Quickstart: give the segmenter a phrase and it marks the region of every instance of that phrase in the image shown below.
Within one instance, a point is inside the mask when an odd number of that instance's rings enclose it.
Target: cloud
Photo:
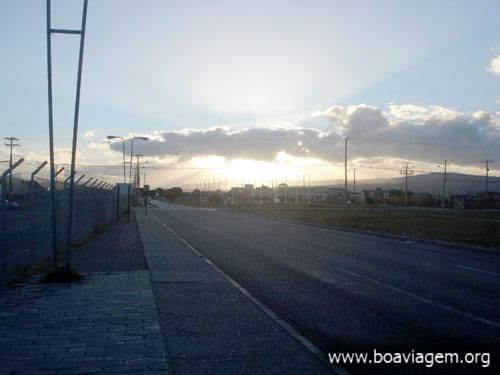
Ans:
[[[273,161],[278,153],[283,151],[291,155],[302,157],[318,157],[326,159],[329,152],[328,147],[340,138],[336,135],[327,135],[317,129],[250,129],[235,131],[219,128],[208,130],[189,130],[181,132],[162,132],[162,140],[157,140],[134,144],[134,149],[146,156],[176,156],[181,162],[199,156],[210,156],[215,155],[224,157],[228,159],[252,159],[262,161]],[[119,145],[111,144],[112,148],[118,151]]]
[[[95,130],[91,129],[91,130],[86,131],[83,136],[84,139],[89,140],[93,139],[95,135]]]
[[[248,159],[263,161],[274,161],[280,151],[295,157],[320,159],[333,163],[342,163],[344,156],[344,138],[349,137],[349,159],[367,160],[371,158],[395,158],[435,163],[445,159],[452,160],[457,164],[475,163],[485,158],[500,159],[500,121],[497,114],[493,115],[487,112],[479,111],[469,114],[438,106],[400,105],[392,103],[385,110],[364,104],[348,106],[334,106],[314,113],[312,117],[317,120],[323,119],[324,128],[320,129],[302,127],[269,129],[257,128],[238,130],[227,128],[216,128],[208,130],[191,130],[158,132],[153,140],[134,143],[134,150],[148,157],[167,158],[175,157],[178,161],[187,161],[196,157],[209,156],[220,156],[227,160]],[[121,152],[121,144],[117,142],[110,145],[114,151]]]
[[[490,65],[487,69],[487,70],[496,75],[500,75],[500,56],[495,56],[497,57],[493,58],[490,64]]]
[[[410,121],[416,124],[425,124],[431,122],[443,122],[466,117],[466,114],[441,106],[423,106],[408,104],[402,105],[398,105],[391,103],[389,106],[389,110],[388,115],[396,121]]]
[[[444,159],[453,159],[458,164],[473,163],[486,157],[499,158],[500,154],[497,145],[500,140],[500,120],[495,116],[483,111],[478,111],[472,114],[467,114],[448,108],[437,106],[400,105],[390,104],[385,112],[378,108],[364,105],[344,107],[338,106],[323,111],[323,115],[329,117],[333,123],[341,126],[343,136],[350,136],[353,149],[352,156],[361,158],[374,157],[389,157],[428,162],[434,162]]]

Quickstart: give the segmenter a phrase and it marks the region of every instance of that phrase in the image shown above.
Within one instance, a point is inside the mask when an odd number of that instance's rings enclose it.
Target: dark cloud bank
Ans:
[[[134,148],[145,156],[175,156],[182,160],[187,160],[197,156],[216,155],[231,159],[252,159],[266,161],[274,161],[278,152],[283,151],[293,156],[318,158],[330,162],[341,163],[344,157],[344,138],[349,137],[349,159],[394,158],[426,162],[439,162],[444,159],[453,160],[454,164],[473,165],[484,159],[500,160],[500,120],[491,114],[479,111],[473,114],[466,114],[440,107],[424,107],[409,105],[402,106],[390,105],[387,112],[372,106],[361,105],[357,106],[336,106],[315,114],[314,124],[324,123],[322,130],[310,128],[305,125],[294,128],[285,128],[273,129],[259,128],[236,131],[219,128],[201,131],[165,132],[161,134],[162,140],[135,143]],[[121,144],[115,143],[111,147],[117,151],[121,151]]]

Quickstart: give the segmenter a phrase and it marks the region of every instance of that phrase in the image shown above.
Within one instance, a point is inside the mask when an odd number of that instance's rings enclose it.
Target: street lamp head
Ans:
[[[112,135],[108,135],[107,138],[108,139],[122,139],[123,141],[123,137],[119,136]]]
[[[150,140],[149,139],[148,137],[134,137],[134,139],[138,139],[146,141]]]

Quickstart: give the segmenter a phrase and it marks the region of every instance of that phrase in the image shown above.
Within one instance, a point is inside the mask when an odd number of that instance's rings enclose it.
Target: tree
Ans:
[[[222,199],[220,195],[214,192],[210,192],[209,197],[209,202],[213,204],[218,205],[222,203]]]
[[[175,187],[173,188],[167,189],[165,192],[165,197],[167,200],[174,201],[178,198],[177,197],[181,196],[183,192],[181,187]]]
[[[200,200],[200,195],[201,193],[199,189],[195,189],[191,194],[192,201],[193,199],[195,202],[199,202]]]

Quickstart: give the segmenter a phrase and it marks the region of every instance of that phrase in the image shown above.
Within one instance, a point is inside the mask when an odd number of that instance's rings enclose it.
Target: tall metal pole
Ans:
[[[356,193],[356,168],[354,168],[353,171],[353,192]]]
[[[408,189],[407,191],[408,183],[408,162],[405,162],[405,199],[404,203],[406,207],[408,204]]]
[[[132,180],[132,172],[133,154],[133,147],[135,138],[134,136],[131,140],[131,150],[130,154],[129,171],[129,185],[131,184]]]
[[[137,200],[139,200],[140,196],[140,165],[139,158],[143,155],[141,154],[137,154],[133,156],[137,157],[136,158],[136,175],[134,179],[134,184],[136,188],[137,194]]]
[[[48,88],[48,109],[49,131],[50,180],[51,215],[51,236],[53,255],[53,261],[54,271],[56,271],[58,267],[57,244],[57,232],[56,201],[56,188],[55,177],[56,171],[54,153],[54,143],[53,120],[52,80],[51,44],[51,0],[47,0],[47,21],[46,28],[47,50],[47,66]]]
[[[413,172],[409,167],[410,162],[404,162],[404,169],[402,170],[400,170],[400,174],[404,174],[405,176],[405,187],[404,192],[405,196],[404,201],[404,205],[407,206],[408,204],[408,175],[413,175]]]
[[[491,163],[494,161],[492,160],[483,160],[481,161],[485,163],[486,176],[485,183],[485,192],[488,193],[489,189],[489,171],[490,171],[489,167],[489,163]]]
[[[444,167],[443,186],[442,199],[441,204],[441,208],[444,208],[445,206],[446,187],[447,177],[447,160],[445,160]]]
[[[83,61],[84,45],[86,24],[88,0],[84,0],[83,7],[82,21],[80,37],[79,60],[78,66],[77,81],[74,115],[73,137],[72,148],[71,170],[70,173],[70,188],[69,193],[68,220],[67,227],[65,263],[66,270],[70,270],[70,247],[71,241],[72,219],[73,207],[74,185],[76,158],[77,139],[78,131],[78,124],[80,101],[81,81]]]
[[[346,205],[348,201],[348,192],[347,177],[348,179],[347,172],[347,144],[350,137],[346,137],[344,138],[345,142],[345,195]]]
[[[125,152],[125,142],[124,138],[121,137],[119,138],[122,138],[122,145],[123,163],[123,182],[125,185],[126,181],[126,169]]]
[[[408,166],[409,162],[405,162],[405,196],[404,205],[407,206],[408,206]]]
[[[127,216],[128,214],[128,221],[130,221],[131,200],[131,188],[132,176],[133,148],[134,140],[137,139],[147,141],[150,139],[147,137],[133,137],[131,140],[131,146],[130,161],[129,176],[128,197],[128,211]]]
[[[131,139],[131,150],[130,155],[129,174],[128,192],[127,197],[127,207],[128,205],[127,214],[127,221],[130,222],[131,201],[131,188],[132,190],[131,183],[132,166],[133,150],[133,146],[135,138],[135,137]]]

